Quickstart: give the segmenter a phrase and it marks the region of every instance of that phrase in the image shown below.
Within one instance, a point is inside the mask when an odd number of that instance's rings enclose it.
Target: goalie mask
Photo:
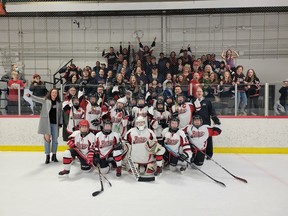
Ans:
[[[202,126],[203,121],[201,117],[202,116],[197,115],[193,116],[193,118],[192,125],[197,128],[200,128],[198,127]]]
[[[82,119],[79,123],[79,128],[81,136],[84,137],[89,133],[89,127],[90,125],[88,121],[84,119]]]
[[[182,94],[180,94],[176,97],[178,98],[176,99],[178,104],[181,105],[185,103],[186,97]]]
[[[109,135],[112,131],[112,123],[108,121],[107,121],[103,123],[103,127],[102,131],[104,135]]]
[[[174,133],[176,133],[179,129],[179,123],[181,121],[177,118],[172,118],[170,121],[169,132]]]
[[[145,129],[146,125],[146,119],[142,116],[138,116],[135,121],[135,125],[137,128],[137,129],[141,131]]]

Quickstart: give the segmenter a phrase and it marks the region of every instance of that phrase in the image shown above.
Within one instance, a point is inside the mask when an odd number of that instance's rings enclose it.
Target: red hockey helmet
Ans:
[[[79,127],[85,126],[89,128],[89,126],[90,126],[88,121],[84,119],[82,119],[79,123]]]

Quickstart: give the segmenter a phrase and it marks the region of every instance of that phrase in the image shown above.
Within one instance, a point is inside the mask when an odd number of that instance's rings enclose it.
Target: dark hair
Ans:
[[[51,97],[51,92],[54,90],[58,91],[57,92],[56,102],[57,100],[57,102],[61,102],[58,89],[57,88],[54,88],[50,89],[45,98],[47,100],[52,100]]]

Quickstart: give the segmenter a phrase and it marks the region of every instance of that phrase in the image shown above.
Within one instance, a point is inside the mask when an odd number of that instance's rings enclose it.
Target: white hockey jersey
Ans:
[[[103,132],[98,132],[95,137],[96,141],[95,148],[97,153],[98,151],[100,155],[100,159],[107,158],[112,151],[114,150],[114,146],[121,141],[118,134],[113,132],[112,132],[108,135],[103,134]],[[121,153],[120,154],[121,156]]]
[[[84,137],[81,136],[81,132],[78,130],[76,131],[75,131],[70,135],[68,139],[74,141],[76,147],[86,156],[89,150],[93,150],[94,152],[95,138],[94,134],[90,132],[89,134]]]
[[[192,124],[192,115],[195,109],[192,103],[187,102],[181,105],[176,104],[172,106],[172,113],[176,112],[178,113],[178,117],[180,121],[179,124],[179,129],[181,129],[185,127],[190,124]]]
[[[132,115],[135,119],[139,116],[141,116],[145,118],[146,120],[146,125],[148,125],[148,114],[149,112],[152,116],[153,114],[153,108],[152,106],[150,107],[146,106],[142,108],[137,107],[133,107],[132,110]]]
[[[179,129],[176,133],[171,133],[169,130],[169,128],[165,128],[162,133],[164,140],[164,144],[168,146],[173,151],[169,151],[169,149],[166,150],[173,155],[176,156],[173,152],[179,153],[180,154],[187,153],[188,157],[189,155],[189,160],[192,156],[192,154],[191,150],[190,145],[187,139],[184,131]]]
[[[110,112],[111,119],[112,125],[112,131],[119,134],[120,137],[124,137],[127,131],[128,121],[129,115],[128,117],[128,112],[127,112],[124,110],[118,111],[117,109],[113,108]]]
[[[100,126],[102,114],[101,109],[99,106],[92,106],[90,102],[88,100],[88,103],[86,107],[86,112],[85,119],[89,122],[90,126],[90,129],[94,131],[99,131],[101,130]],[[91,122],[96,119],[99,121],[99,125],[94,126]]]
[[[171,118],[171,113],[167,111],[161,112],[157,111],[159,110],[154,110],[153,116],[153,120],[152,118],[150,126],[151,127],[157,138],[162,137],[162,132],[164,128],[159,123],[160,120],[164,120],[168,125],[168,122]]]
[[[198,149],[203,150],[205,150],[207,145],[207,140],[209,136],[216,136],[220,134],[221,132],[221,130],[218,125],[215,125],[213,128],[208,125],[203,125],[198,128],[192,125],[189,125],[182,129],[188,136],[189,142],[193,145],[195,145]]]
[[[69,113],[69,118],[66,130],[67,130],[68,133],[73,133],[73,131],[78,129],[78,125],[81,120],[84,119],[85,115],[85,110],[81,107],[80,106],[77,110],[76,108],[72,106]]]
[[[148,141],[152,141],[157,142],[156,136],[152,130],[151,129],[145,128],[144,130],[140,131],[135,127],[129,130],[126,134],[124,138],[124,140],[128,143],[125,143],[129,145],[130,153],[132,159],[135,163],[142,164],[147,164],[155,161],[154,155],[151,154],[148,150],[146,146]]]

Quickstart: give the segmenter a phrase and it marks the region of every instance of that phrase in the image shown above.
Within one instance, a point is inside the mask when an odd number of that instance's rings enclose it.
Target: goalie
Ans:
[[[135,121],[135,127],[131,128],[125,135],[124,139],[126,142],[124,148],[124,152],[123,157],[127,157],[131,156],[132,159],[140,171],[141,173],[143,167],[146,175],[154,174],[156,176],[162,174],[162,161],[165,150],[157,141],[155,133],[151,129],[147,128],[146,123],[146,118],[142,117],[143,116],[138,116]]]

